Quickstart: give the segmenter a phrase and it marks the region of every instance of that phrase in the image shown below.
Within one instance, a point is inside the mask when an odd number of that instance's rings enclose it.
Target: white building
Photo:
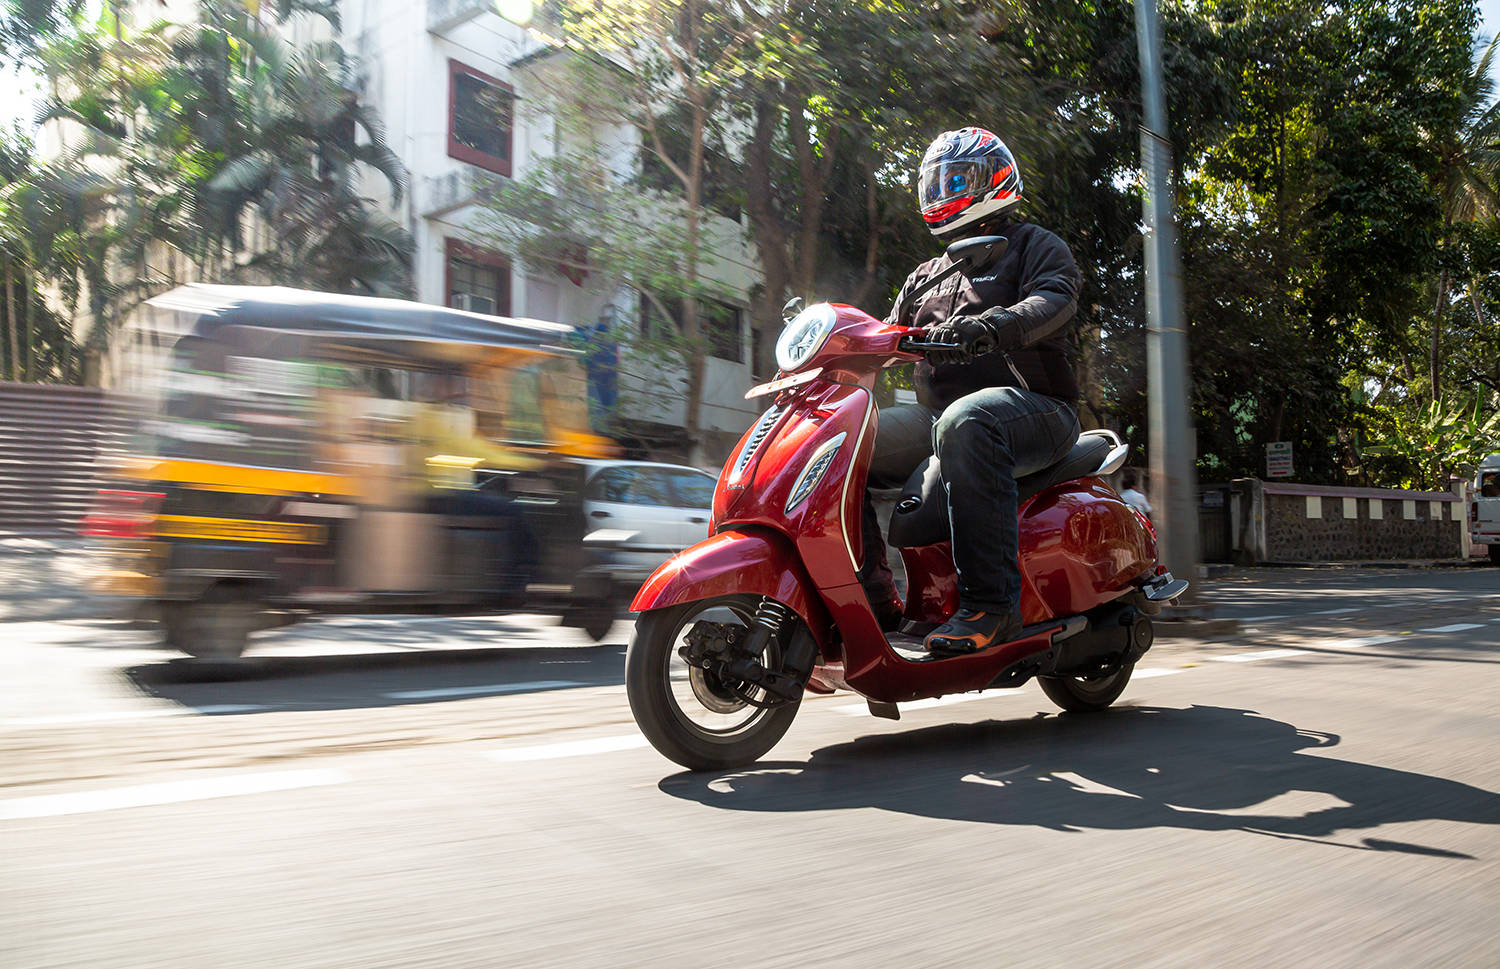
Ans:
[[[548,112],[538,71],[549,49],[525,29],[500,17],[492,0],[342,0],[342,46],[362,63],[366,96],[385,124],[387,142],[409,171],[409,192],[396,206],[382,180],[370,179],[369,194],[381,197],[414,237],[414,285],[418,300],[503,315],[534,318],[591,328],[601,320],[639,321],[639,294],[580,272],[575,265],[525,265],[512,254],[493,248],[483,227],[488,215],[476,201],[476,192],[490,177],[518,178],[558,148],[558,120]],[[734,300],[711,308],[713,356],[708,359],[700,418],[705,441],[697,456],[704,464],[716,463],[754,418],[756,410],[742,396],[751,382],[752,344],[748,293],[760,276],[741,222],[715,214],[705,227],[705,238],[717,257],[706,271]],[[639,433],[636,444],[660,452],[680,451],[684,401],[670,394],[622,394],[621,413]],[[610,154],[638,165],[639,149],[634,130],[620,129],[600,133],[615,142]]]

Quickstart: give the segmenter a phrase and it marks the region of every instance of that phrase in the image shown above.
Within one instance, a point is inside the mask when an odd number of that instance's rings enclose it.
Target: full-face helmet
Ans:
[[[1022,183],[1018,167],[1009,149],[993,132],[977,127],[965,127],[941,134],[929,145],[921,166],[918,189],[922,215],[931,232],[940,239],[951,239],[1021,201]]]

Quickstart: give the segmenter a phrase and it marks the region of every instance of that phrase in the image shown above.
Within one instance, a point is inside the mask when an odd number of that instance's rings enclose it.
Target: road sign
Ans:
[[[1268,478],[1279,478],[1290,477],[1293,473],[1292,442],[1274,442],[1266,444],[1266,473]]]

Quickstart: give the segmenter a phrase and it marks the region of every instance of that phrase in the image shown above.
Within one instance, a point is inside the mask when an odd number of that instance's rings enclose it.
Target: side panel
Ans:
[[[647,579],[630,605],[631,611],[640,612],[727,595],[746,594],[769,596],[789,606],[807,623],[820,647],[831,638],[831,620],[788,539],[767,530],[724,530],[670,558]]]
[[[860,512],[868,463],[865,459],[873,445],[877,418],[870,393],[861,386],[815,382],[793,399],[771,435],[760,444],[744,479],[749,483],[722,515],[720,501],[716,498],[716,527],[751,525],[764,526],[794,537],[798,553],[809,575],[820,589],[854,582],[855,564],[862,555]],[[841,434],[845,436],[811,492],[788,509],[787,504],[799,477],[823,444],[830,443]]]
[[[1035,496],[1022,508],[1020,524],[1023,622],[1029,623],[1080,613],[1118,596],[1132,580],[1156,566],[1155,541],[1132,509],[1098,478],[1088,477],[1058,485]]]

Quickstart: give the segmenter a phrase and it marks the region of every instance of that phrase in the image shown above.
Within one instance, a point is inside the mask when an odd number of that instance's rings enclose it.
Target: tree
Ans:
[[[685,360],[684,438],[692,459],[702,461],[701,408],[708,343],[698,296],[705,286],[706,228],[714,213],[708,195],[713,145],[728,143],[725,135],[730,116],[726,95],[744,71],[745,53],[766,21],[758,6],[747,2],[709,2],[705,0],[561,0],[556,13],[568,47],[582,54],[571,63],[592,101],[588,114],[594,126],[622,126],[636,135],[647,159],[669,176],[681,206],[669,206],[681,234],[679,252],[682,299],[676,308],[657,298],[657,310],[674,320]]]
[[[384,142],[378,119],[356,93],[356,68],[336,44],[289,45],[236,0],[205,0],[191,26],[160,23],[135,31],[107,11],[96,24],[77,23],[38,53],[54,92],[44,118],[73,126],[66,151],[30,178],[19,194],[31,212],[67,215],[35,225],[36,250],[56,257],[37,260],[38,269],[57,283],[70,307],[85,298],[92,320],[88,344],[102,351],[114,326],[140,299],[193,277],[229,281],[277,282],[340,291],[403,293],[409,291],[409,240],[356,191],[360,170],[371,166],[386,176],[399,196],[405,176]],[[253,213],[270,237],[248,252],[244,229]],[[279,14],[322,6],[284,1]]]

